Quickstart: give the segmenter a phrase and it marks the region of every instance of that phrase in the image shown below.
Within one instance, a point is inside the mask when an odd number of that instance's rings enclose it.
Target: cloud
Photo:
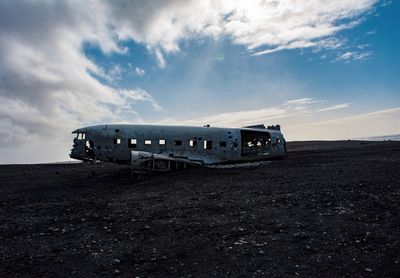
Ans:
[[[243,45],[254,55],[263,55],[286,49],[308,48],[312,47],[329,49],[341,47],[344,41],[333,37],[340,31],[352,28],[362,21],[362,16],[374,9],[378,0],[361,0],[349,1],[345,0],[331,1],[313,0],[304,2],[291,0],[277,1],[254,1],[250,2],[230,1],[193,0],[185,1],[176,0],[168,1],[154,0],[156,1],[116,1],[106,2],[108,17],[119,39],[130,39],[145,44],[155,56],[161,68],[166,66],[165,54],[175,53],[179,51],[181,42],[187,40],[206,37],[217,38],[224,36],[230,38],[233,43]]]
[[[162,108],[153,98],[153,97],[144,90],[138,88],[134,90],[126,90],[124,89],[118,90],[117,94],[123,99],[124,99],[126,104],[134,104],[141,101],[146,101],[152,104],[153,108],[156,110],[161,110]],[[129,110],[131,110],[130,107]]]
[[[0,144],[4,147],[15,147],[30,143],[57,140],[77,126],[102,122],[137,121],[141,119],[135,108],[137,103],[144,103],[158,111],[162,108],[150,93],[140,88],[129,89],[113,87],[122,76],[123,70],[119,64],[106,71],[86,57],[82,47],[86,44],[97,45],[105,54],[116,53],[125,54],[129,49],[121,46],[124,41],[132,40],[145,46],[161,67],[166,67],[168,57],[179,52],[183,42],[190,40],[228,38],[232,43],[245,46],[250,53],[266,54],[277,50],[316,47],[331,47],[335,45],[333,36],[342,30],[354,27],[363,15],[375,8],[376,0],[333,1],[311,0],[306,2],[290,0],[274,1],[255,1],[250,4],[238,1],[184,0],[120,1],[0,1],[0,129],[2,133]],[[261,110],[257,113],[247,113],[248,119],[257,119],[257,115],[278,117],[282,112],[280,108],[273,111]],[[359,53],[345,55],[343,60],[354,59],[359,61],[368,57]],[[99,82],[100,76],[112,85]],[[298,114],[302,107],[296,105]],[[140,75],[142,71],[134,71]]]
[[[212,126],[225,127],[239,127],[253,124],[264,123],[266,119],[270,120],[274,120],[295,115],[302,112],[289,111],[279,107],[274,108],[267,108],[255,110],[224,113],[209,116],[195,119],[177,121],[172,119],[164,120],[159,123],[166,124],[193,125],[200,125],[211,124]]]
[[[377,1],[332,1],[328,2],[315,0],[316,1],[263,1],[257,2],[257,5],[247,5],[247,2],[240,5],[231,4],[231,14],[227,19],[224,31],[230,34],[236,43],[245,45],[251,50],[255,50],[258,48],[265,48],[267,49],[254,51],[256,55],[268,54],[279,50],[323,46],[326,38],[333,35],[342,30],[354,27],[359,23],[359,16],[372,8]]]
[[[370,58],[372,55],[372,51],[348,51],[339,56],[335,61],[343,62],[348,63],[353,60],[360,61],[366,60]]]
[[[271,125],[272,124],[280,124],[286,139],[291,141],[298,140],[334,140],[356,138],[400,133],[400,107],[385,110],[349,116],[341,116],[335,115],[334,119],[321,120],[321,113],[348,107],[351,104],[339,104],[323,108],[313,107],[316,104],[320,105],[327,101],[320,101],[310,98],[304,98],[291,101],[292,106],[288,106],[286,102],[279,106],[254,110],[242,111],[218,114],[204,117],[185,120],[167,119],[160,122],[160,124],[189,125],[194,125],[201,126],[205,124],[211,124],[211,126],[226,127],[240,127],[248,125],[261,124]],[[305,108],[299,111],[298,106]]]
[[[349,103],[342,103],[344,104],[339,104],[323,108],[316,110],[318,112],[322,112],[331,111],[335,110],[342,109],[350,107],[351,104]]]
[[[313,104],[321,102],[312,98],[299,98],[301,99],[297,99],[286,101],[284,105],[306,105]]]
[[[287,120],[292,121],[302,119],[311,119],[320,112],[343,108],[344,104],[335,105],[324,108],[319,108],[320,105],[326,102],[326,101],[317,100],[313,98],[301,98],[287,101],[282,104],[275,107],[269,107],[258,109],[224,113],[217,114],[204,117],[184,120],[168,119],[158,122],[161,124],[195,125],[210,124],[214,126],[229,127],[240,127],[244,126],[264,123],[271,124],[282,121],[286,123]]]
[[[385,7],[392,4],[392,0],[384,0],[386,1],[381,1],[383,2],[379,5],[382,7]]]
[[[313,122],[311,123],[290,125],[284,126],[286,137],[292,140],[306,140],[315,139],[330,140],[347,139],[394,134],[399,134],[400,132],[400,107],[395,108],[349,116],[329,120]]]
[[[138,76],[142,76],[146,73],[145,70],[138,67],[135,67],[135,72]]]
[[[105,75],[107,80],[111,82],[115,82],[117,80],[121,80],[122,78],[123,70],[120,65],[115,64],[112,68],[108,70],[107,74]]]
[[[308,41],[293,41],[295,42],[291,42],[285,45],[281,45],[277,47],[272,49],[268,49],[261,51],[254,52],[252,55],[255,56],[259,56],[273,53],[279,51],[287,49],[291,49],[306,48],[316,46],[318,45],[314,42]]]
[[[0,6],[0,128],[7,135],[0,137],[0,143],[2,147],[16,146],[36,140],[52,140],[58,136],[64,136],[77,126],[105,121],[123,121],[128,109],[131,115],[136,115],[133,104],[139,102],[147,102],[156,109],[161,109],[158,103],[145,91],[140,89],[124,90],[100,83],[94,76],[104,77],[107,81],[114,81],[121,78],[122,70],[117,64],[107,72],[88,59],[82,51],[82,45],[86,42],[97,43],[105,53],[114,51],[123,53],[124,49],[120,48],[107,27],[106,6],[100,2],[95,5],[91,2],[77,3],[70,1],[47,2],[43,1],[34,2],[28,1],[1,1]]]
[[[156,49],[155,52],[156,57],[158,62],[159,67],[161,68],[165,68],[166,66],[166,62],[163,54],[160,49]]]

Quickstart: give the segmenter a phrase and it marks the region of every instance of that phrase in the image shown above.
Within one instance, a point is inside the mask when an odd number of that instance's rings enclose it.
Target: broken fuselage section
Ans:
[[[104,161],[131,164],[134,169],[148,171],[169,171],[175,169],[184,168],[188,165],[204,165],[250,161],[256,161],[282,157],[286,155],[286,143],[279,125],[266,127],[262,125],[251,126],[240,128],[221,128],[206,126],[202,127],[184,126],[140,125],[127,125],[113,124],[111,125],[100,125],[81,128],[71,132],[76,135],[70,157],[76,159],[86,161]]]

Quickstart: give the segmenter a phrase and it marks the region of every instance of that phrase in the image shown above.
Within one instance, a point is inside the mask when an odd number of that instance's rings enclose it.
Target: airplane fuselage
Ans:
[[[76,135],[70,157],[75,159],[108,161],[120,163],[131,163],[137,153],[155,154],[172,160],[176,159],[185,160],[201,164],[212,164],[228,162],[259,160],[285,156],[286,154],[285,140],[280,130],[274,127],[264,128],[257,127],[241,128],[230,128],[179,126],[149,125],[134,125],[112,124],[83,127],[72,132]]]

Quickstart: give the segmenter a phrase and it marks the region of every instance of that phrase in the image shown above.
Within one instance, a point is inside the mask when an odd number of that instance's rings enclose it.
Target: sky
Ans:
[[[71,131],[84,126],[108,123],[159,124],[234,127],[256,124],[280,124],[287,140],[334,140],[400,134],[400,5],[399,1],[380,0],[290,0],[236,1],[226,0],[72,1],[27,1],[2,0],[0,4],[0,163],[28,163],[62,161],[68,160],[73,138]]]

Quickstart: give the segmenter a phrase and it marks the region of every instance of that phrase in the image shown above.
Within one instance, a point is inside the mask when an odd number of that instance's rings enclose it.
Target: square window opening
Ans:
[[[180,140],[175,140],[174,144],[177,146],[181,146],[182,145],[182,141]]]
[[[226,141],[220,141],[220,147],[226,147],[227,144]]]
[[[151,145],[151,140],[147,139],[144,141],[145,146],[146,145]]]
[[[159,145],[165,145],[166,144],[166,140],[164,139],[159,139]]]
[[[136,148],[137,144],[137,139],[132,139],[134,138],[128,140],[128,147],[135,148]]]
[[[114,138],[114,144],[120,144],[121,143],[121,139],[119,138]]]

